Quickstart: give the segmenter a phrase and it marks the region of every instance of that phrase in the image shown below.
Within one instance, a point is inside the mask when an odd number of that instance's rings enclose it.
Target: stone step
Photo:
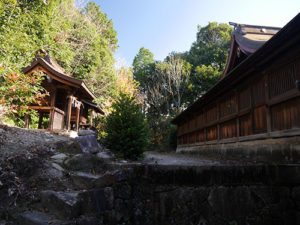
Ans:
[[[75,219],[71,221],[67,221],[57,220],[55,216],[40,212],[26,212],[19,215],[18,224],[19,225],[70,225],[97,225],[102,224],[102,220],[101,218],[91,217],[82,217]]]
[[[71,174],[71,178],[76,186],[81,189],[88,189],[101,188],[111,186],[117,182],[118,180],[118,178],[115,173],[111,172],[106,172],[105,174],[101,175],[96,175],[91,173],[81,172],[74,172],[72,173]]]
[[[74,222],[62,221],[57,220],[54,216],[44,213],[40,212],[26,212],[19,215],[18,224],[21,225],[47,225],[51,224],[52,225],[74,225]]]
[[[52,213],[59,218],[66,219],[66,218],[70,219],[71,218],[78,217],[80,214],[80,199],[79,192],[58,192],[50,190],[46,190],[41,192],[41,194],[42,206],[46,208]]]

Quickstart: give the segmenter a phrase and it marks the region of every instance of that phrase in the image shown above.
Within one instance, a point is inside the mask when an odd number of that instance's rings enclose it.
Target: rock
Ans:
[[[81,172],[76,172],[71,174],[71,177],[75,185],[81,189],[91,189],[95,187],[95,183],[98,178],[101,176],[97,175],[94,175],[89,173]]]
[[[110,161],[114,159],[115,159],[115,158],[114,154],[108,151],[104,151],[106,152],[101,152],[97,153],[97,157],[102,160],[106,162]]]
[[[17,224],[24,225],[50,225],[48,224],[55,225],[70,225],[74,223],[69,222],[64,222],[56,220],[54,217],[44,213],[36,212],[25,212],[19,216],[19,223]]]
[[[244,218],[255,210],[255,205],[251,197],[251,193],[248,187],[241,186],[239,187],[225,187],[221,186],[211,190],[208,197],[208,202],[210,206],[215,212],[219,214],[224,218],[229,220],[235,218],[235,219]]]
[[[87,136],[80,136],[75,139],[75,146],[79,149],[84,153],[96,153],[103,149],[102,148],[102,147],[98,142],[95,136],[91,135]]]
[[[77,192],[57,192],[49,190],[45,190],[47,191],[42,191],[41,194],[42,205],[46,208],[52,213],[60,218],[64,219],[67,218],[73,218],[80,215],[80,202],[79,193]]]
[[[97,139],[98,135],[97,132],[92,130],[81,130],[78,132],[78,136],[90,136],[91,135],[96,137]]]
[[[76,172],[70,175],[73,181],[76,186],[82,189],[86,189],[99,188],[110,186],[116,183],[116,177],[111,173],[106,173],[103,175],[96,175],[88,173],[82,172]]]
[[[115,195],[117,198],[124,199],[130,199],[131,197],[131,186],[125,183],[126,184],[118,184],[115,189]]]
[[[73,139],[70,140],[62,141],[57,142],[55,146],[55,148],[59,151],[63,153],[63,152],[70,153],[80,153],[80,149],[79,151],[76,147]]]
[[[83,217],[76,220],[77,223],[75,224],[80,225],[101,225],[103,224],[102,220],[94,217]]]
[[[0,128],[0,134],[4,133],[6,131],[4,129]]]
[[[114,203],[114,193],[113,188],[109,187],[105,187],[107,188],[104,188],[104,192],[106,199],[107,203],[107,207],[109,210],[113,209]]]
[[[67,158],[69,157],[65,154],[63,153],[61,153],[59,154],[53,155],[51,158],[53,161],[59,164],[63,164],[63,161]]]
[[[64,172],[64,170],[60,165],[56,163],[52,163],[52,167],[62,172]]]
[[[61,178],[64,176],[63,171],[64,173],[64,169],[59,165],[55,163],[52,163],[48,165],[46,171],[48,179],[49,178],[50,178],[54,179]]]
[[[64,161],[64,165],[67,169],[74,170],[78,170],[87,171],[95,169],[101,167],[101,163],[100,161],[95,155],[91,154],[77,154],[72,157],[67,159]]]

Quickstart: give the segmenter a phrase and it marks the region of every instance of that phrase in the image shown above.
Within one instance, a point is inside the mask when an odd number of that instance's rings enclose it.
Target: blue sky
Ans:
[[[300,0],[248,0],[246,1],[240,0],[151,0],[97,0],[95,1],[114,23],[114,28],[118,31],[119,48],[114,57],[119,60],[119,64],[131,65],[134,57],[142,46],[149,49],[154,55],[155,59],[162,60],[172,51],[180,52],[189,50],[192,43],[196,40],[197,25],[205,26],[210,22],[216,21],[222,23],[234,22],[257,25],[277,26],[282,27],[292,19],[300,10]]]

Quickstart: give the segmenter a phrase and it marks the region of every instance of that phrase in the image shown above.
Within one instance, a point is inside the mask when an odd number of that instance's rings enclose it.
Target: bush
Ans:
[[[140,106],[136,104],[135,99],[127,94],[121,93],[119,98],[117,100],[112,106],[112,112],[107,118],[105,126],[105,131],[107,134],[105,142],[107,147],[113,150],[117,151],[118,155],[125,158],[132,159],[137,159],[141,157],[147,146],[148,142],[148,132],[145,121],[145,118],[141,110]]]

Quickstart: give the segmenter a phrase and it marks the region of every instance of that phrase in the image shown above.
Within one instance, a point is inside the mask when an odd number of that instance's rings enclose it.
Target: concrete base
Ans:
[[[237,160],[253,162],[259,162],[282,163],[300,163],[300,137],[291,137],[287,138],[282,138],[259,140],[246,141],[240,142],[226,143],[204,144],[181,145],[177,147],[177,153],[185,153],[196,154],[201,157],[205,157],[212,158],[220,160]]]

